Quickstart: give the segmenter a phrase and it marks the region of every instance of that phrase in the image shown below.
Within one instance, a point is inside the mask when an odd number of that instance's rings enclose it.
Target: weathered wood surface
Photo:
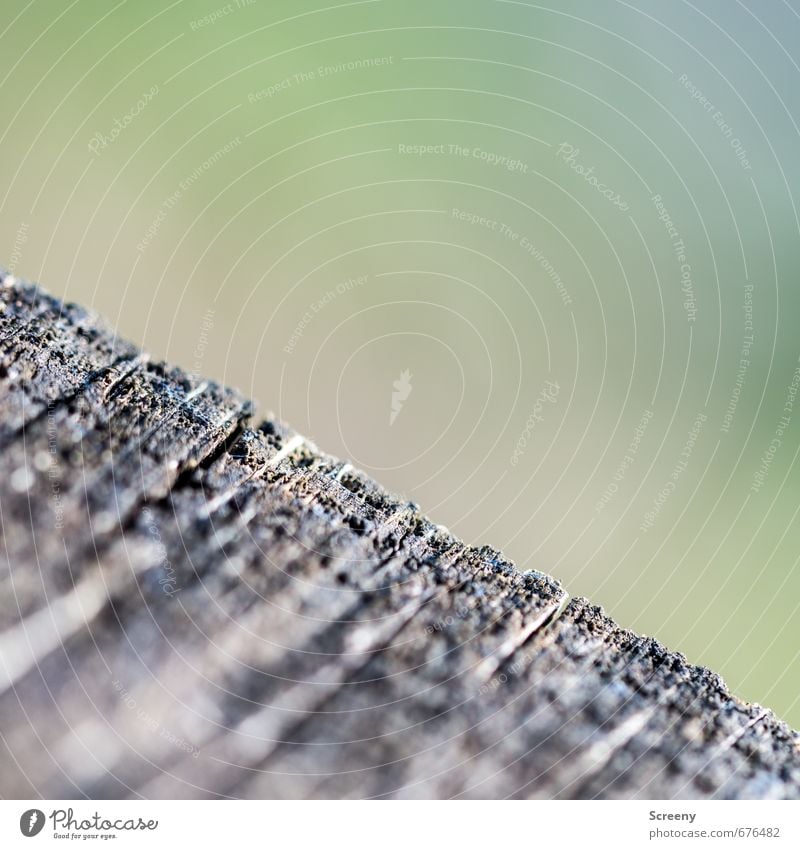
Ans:
[[[540,573],[521,573],[496,550],[466,546],[349,465],[333,459],[273,418],[252,426],[250,404],[239,395],[149,360],[134,347],[115,338],[94,316],[5,275],[0,281],[0,791],[3,797],[614,797],[619,798],[800,797],[800,737],[766,710],[734,699],[718,676],[613,623],[584,599],[570,600],[556,581]]]

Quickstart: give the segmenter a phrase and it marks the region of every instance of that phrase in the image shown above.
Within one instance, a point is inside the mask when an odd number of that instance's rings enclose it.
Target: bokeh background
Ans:
[[[503,0],[359,0],[352,2],[89,0],[5,0],[0,28],[0,259],[15,273],[102,312],[114,326],[155,354],[244,390],[326,449],[364,468],[468,541],[499,546],[520,565],[554,574],[572,594],[589,596],[620,621],[721,672],[735,692],[800,726],[800,521],[799,279],[800,5],[795,1],[564,0],[541,4]]]

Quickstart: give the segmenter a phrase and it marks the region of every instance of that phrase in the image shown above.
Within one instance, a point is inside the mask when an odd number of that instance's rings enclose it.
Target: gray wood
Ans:
[[[570,599],[556,580],[537,572],[522,573],[491,547],[470,548],[349,465],[334,459],[272,417],[254,425],[251,404],[234,392],[151,360],[107,330],[96,317],[7,275],[0,276],[0,795],[7,797],[235,797],[800,798],[800,737],[769,711],[734,698],[717,675],[617,625],[584,599]]]

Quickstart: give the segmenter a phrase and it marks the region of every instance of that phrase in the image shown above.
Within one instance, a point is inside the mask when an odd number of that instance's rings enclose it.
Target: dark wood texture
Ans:
[[[155,362],[105,328],[96,317],[7,275],[0,277],[0,791],[3,797],[508,797],[800,798],[800,737],[769,711],[734,699],[718,676],[617,625],[584,599],[569,599],[558,582],[539,572],[521,573],[496,550],[468,547],[351,466],[333,459],[274,418],[251,425],[251,405],[236,393]]]

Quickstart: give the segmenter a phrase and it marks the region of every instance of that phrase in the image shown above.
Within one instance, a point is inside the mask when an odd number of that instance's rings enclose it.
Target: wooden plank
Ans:
[[[800,798],[800,737],[765,709],[736,700],[717,676],[620,627],[583,599],[570,599],[557,581],[537,572],[522,573],[491,547],[470,548],[349,465],[330,457],[276,419],[251,424],[252,406],[238,394],[149,359],[102,326],[98,319],[5,274],[0,285],[0,670],[1,794],[6,797],[241,797]]]

